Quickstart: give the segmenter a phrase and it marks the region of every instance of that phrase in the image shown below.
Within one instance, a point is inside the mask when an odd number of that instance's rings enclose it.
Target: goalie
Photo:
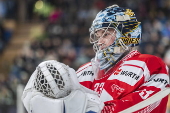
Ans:
[[[137,19],[134,13],[131,9],[119,7],[118,5],[113,5],[102,10],[98,13],[91,26],[90,31],[90,41],[93,45],[93,48],[96,53],[96,57],[90,61],[92,62],[85,64],[78,69],[77,74],[80,83],[90,89],[93,90],[99,94],[102,101],[105,105],[101,113],[116,113],[126,109],[143,101],[146,100],[157,93],[169,87],[169,79],[168,68],[160,58],[152,55],[142,54],[134,48],[138,46],[141,40],[141,23],[137,21]],[[134,113],[165,113],[168,99],[168,96],[167,96],[139,110]]]
[[[117,5],[112,5],[102,10],[98,13],[91,26],[90,31],[90,42],[94,45],[93,48],[97,55],[89,63],[85,64],[79,68],[75,74],[74,70],[70,68],[65,68],[60,72],[60,69],[57,65],[53,64],[56,69],[52,68],[60,73],[55,76],[52,71],[46,71],[52,69],[47,66],[46,62],[44,62],[38,66],[38,67],[31,77],[24,91],[23,96],[23,101],[27,111],[35,113],[86,113],[101,113],[117,113],[134,105],[145,100],[154,95],[158,92],[165,89],[165,88],[169,87],[169,82],[168,69],[167,67],[160,58],[152,55],[142,54],[135,49],[136,46],[138,46],[141,40],[141,23],[137,21],[136,17],[134,13],[131,9],[126,8],[122,8]],[[148,106],[138,110],[136,113],[166,113],[166,105],[168,100],[168,96],[167,96]],[[61,65],[60,65],[60,67],[66,67]],[[59,79],[59,82],[57,79],[57,82],[55,78]],[[66,69],[67,72],[63,71]],[[74,76],[77,74],[77,77]]]
[[[54,60],[48,60],[50,61],[45,61],[39,64],[34,72],[31,76],[25,88],[22,96],[22,100],[26,109],[29,113],[100,113],[104,105],[100,100],[97,93],[93,92],[93,91],[86,88],[79,84],[78,80],[77,79],[75,71],[71,68],[65,65]]]

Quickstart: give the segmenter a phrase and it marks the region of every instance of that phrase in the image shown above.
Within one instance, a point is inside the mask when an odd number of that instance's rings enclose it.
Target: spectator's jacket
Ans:
[[[161,59],[155,56],[146,54],[142,54],[137,51],[132,51],[127,55],[113,67],[105,74],[103,70],[98,73],[104,77],[96,81],[95,79],[91,62],[87,63],[80,67],[77,71],[77,75],[80,83],[88,88],[93,90],[99,93],[101,99],[105,104],[105,106],[101,113],[116,113],[136,104],[144,100],[158,92],[163,89],[167,87],[169,87],[169,83],[168,68],[163,62]],[[168,97],[166,97],[146,107],[135,112],[136,113],[164,113],[166,112],[166,108]]]

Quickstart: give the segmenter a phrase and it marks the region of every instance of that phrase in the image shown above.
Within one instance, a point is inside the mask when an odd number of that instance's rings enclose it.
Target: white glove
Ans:
[[[88,97],[88,101],[86,107],[86,113],[101,113],[102,109],[104,108],[104,104],[97,95],[86,93],[87,97]]]
[[[100,113],[103,108],[104,105],[103,102],[101,102],[99,97],[98,97],[97,93],[81,85],[78,81],[77,76],[74,69],[68,67],[64,68],[63,67],[65,66],[61,66],[61,64],[54,61],[47,61],[40,64],[39,67],[41,69],[42,73],[38,73],[39,70],[36,69],[34,73],[32,75],[24,90],[22,97],[22,100],[28,112],[29,113],[76,113],[83,113],[87,112],[88,113],[91,111],[96,113]],[[49,96],[41,92],[41,93],[34,88],[34,84],[37,82],[36,79],[37,76],[42,76],[40,75],[44,74],[44,78],[49,82],[50,86],[55,86],[50,90],[57,91],[53,89],[56,87],[56,84],[52,84],[52,82],[50,82],[54,79],[49,77],[52,77],[49,72],[47,70],[45,63],[49,63],[53,64],[60,73],[60,76],[62,76],[65,83],[65,86],[67,82],[71,83],[66,85],[68,86],[68,85],[72,86],[71,89],[68,90],[72,92],[68,95],[64,95],[63,98],[59,98],[60,96],[53,96]],[[58,91],[54,94],[58,95],[58,93],[62,93],[61,94],[63,93],[59,92],[64,90],[56,90]],[[68,71],[68,76],[66,76],[67,74],[67,69]],[[54,97],[58,97],[58,98],[54,98]],[[45,91],[47,91],[46,88]],[[66,78],[69,77],[68,79]]]
[[[88,113],[101,113],[102,108],[103,110],[104,104],[100,99],[98,96],[98,94],[92,90],[89,89],[81,85],[78,81],[78,79],[77,79],[75,70],[71,68],[68,69],[70,76],[70,77],[72,81],[74,88],[82,91],[86,94],[87,101],[86,108],[85,112]]]
[[[42,93],[35,91],[31,91],[33,92],[28,92],[26,96],[22,100],[26,109],[28,113],[57,113],[55,112],[60,113],[64,113],[64,109],[62,108],[64,108],[63,101],[57,99],[49,98],[42,94]]]
[[[58,99],[50,98],[37,91],[27,92],[26,96],[22,100],[26,109],[28,112],[29,113],[65,113],[87,113],[91,111],[92,111],[96,113],[100,113],[103,108],[103,103],[101,102],[100,101],[99,97],[93,94],[85,93],[79,90],[74,90],[67,96],[63,98]]]
[[[63,97],[65,108],[66,113],[91,113],[89,112],[96,113],[101,113],[102,108],[103,110],[104,104],[105,103],[101,102],[100,98],[96,95],[88,93],[85,93],[80,90],[76,90],[74,91],[68,96],[64,98]]]
[[[31,99],[30,104],[30,109],[31,113],[85,113],[84,110],[85,112],[85,107],[83,106],[86,106],[87,100],[86,96],[82,91],[76,90],[74,91],[72,91],[67,97],[58,99],[55,99],[40,95],[36,96],[33,96],[35,97]]]

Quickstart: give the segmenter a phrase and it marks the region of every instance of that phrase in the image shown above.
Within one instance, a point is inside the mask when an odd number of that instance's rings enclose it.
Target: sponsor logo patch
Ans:
[[[140,40],[140,38],[131,38],[121,37],[121,38],[125,45],[126,44],[138,44]],[[121,45],[119,44],[121,43],[117,42],[118,45]]]
[[[162,78],[155,78],[151,80],[148,81],[160,82],[164,84],[165,85],[169,84],[168,83],[168,81]]]
[[[128,71],[121,71],[120,75],[122,75],[130,77],[136,79],[134,80],[138,80],[140,76],[139,77],[136,73]]]
[[[136,79],[134,80],[138,80],[140,76],[139,77],[136,73],[128,71],[125,71],[121,69],[119,69],[115,71],[114,74],[115,75],[122,75],[130,77]]]
[[[114,75],[118,75],[122,70],[123,69],[119,69],[115,71],[114,74]]]
[[[82,76],[86,76],[89,75],[93,76],[95,74],[91,71],[83,71],[85,72],[81,73]]]
[[[119,87],[121,86],[119,86],[115,84],[114,84],[111,86],[112,92],[117,92],[118,96],[119,95],[126,89]]]

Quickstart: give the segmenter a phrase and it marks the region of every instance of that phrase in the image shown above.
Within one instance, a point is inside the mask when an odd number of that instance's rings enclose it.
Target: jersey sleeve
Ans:
[[[134,85],[136,85],[141,86],[135,89],[131,92],[125,95],[120,98],[117,98],[110,101],[107,101],[106,100],[104,110],[103,108],[102,113],[116,113],[128,108],[150,97],[163,89],[164,89],[167,87],[169,87],[169,78],[168,69],[167,67],[160,58],[152,56],[153,57],[148,56],[150,57],[146,59],[147,58],[142,59],[145,64],[146,64],[143,68],[143,75],[141,79]],[[137,111],[135,112],[142,112],[147,111],[147,113],[162,113],[166,111],[166,107],[165,107],[167,103],[168,97],[166,97],[148,106]],[[134,64],[132,64],[135,66],[138,66]]]
[[[90,89],[91,89],[92,83],[94,79],[94,74],[91,62],[89,62],[81,66],[80,67],[76,72],[78,80],[80,83],[82,85]]]

